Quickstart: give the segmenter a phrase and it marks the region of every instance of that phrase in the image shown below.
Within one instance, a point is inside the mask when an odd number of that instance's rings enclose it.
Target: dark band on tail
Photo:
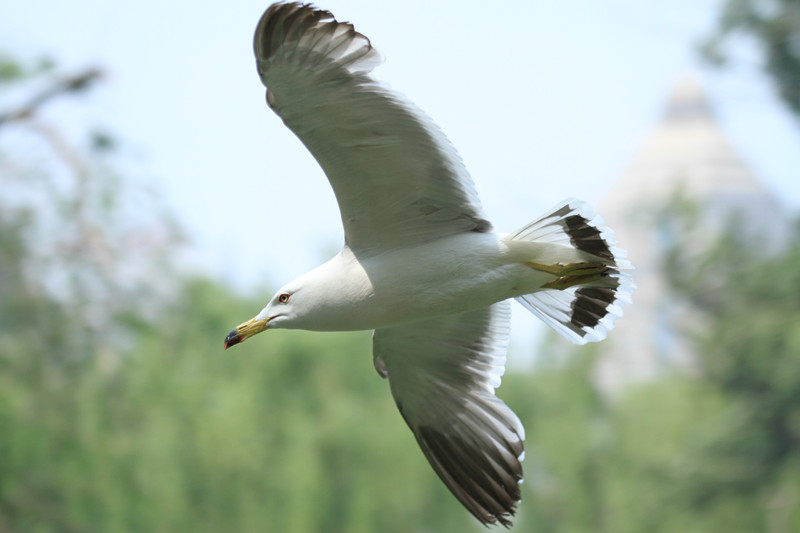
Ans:
[[[594,255],[606,260],[613,261],[614,256],[606,241],[602,236],[600,231],[596,226],[592,225],[589,220],[578,214],[566,216],[573,208],[568,204],[553,213],[556,217],[565,217],[560,221],[571,242],[577,249]]]
[[[623,315],[620,306],[631,303],[631,294],[635,286],[630,275],[624,271],[634,268],[625,258],[625,252],[616,247],[613,231],[602,225],[602,219],[585,203],[571,198],[511,235],[512,239],[571,247],[590,257],[568,258],[563,263],[594,266],[601,263],[605,268],[599,275],[594,271],[588,277],[552,281],[544,284],[540,290],[518,297],[520,303],[543,320],[557,332],[577,344],[600,341],[606,337],[608,331],[613,328],[614,320]]]
[[[575,331],[580,333],[583,337],[586,333],[584,327],[594,329],[599,323],[601,319],[607,315],[607,308],[614,303],[616,296],[616,292],[620,282],[611,277],[609,283],[617,282],[611,287],[584,287],[580,288],[575,291],[575,299],[572,303],[572,314],[569,322],[576,327]]]

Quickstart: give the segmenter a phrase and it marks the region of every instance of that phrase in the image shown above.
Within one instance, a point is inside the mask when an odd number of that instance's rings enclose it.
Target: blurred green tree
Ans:
[[[74,92],[53,87],[74,87],[48,70],[18,65],[6,68],[2,88],[35,79],[49,87],[15,109],[3,109],[0,130],[0,358],[0,532],[139,531],[217,531],[353,532],[462,531],[480,528],[437,480],[397,411],[385,383],[371,367],[369,334],[325,334],[274,332],[231,353],[222,352],[222,341],[234,318],[253,314],[260,305],[223,289],[217,281],[183,275],[172,259],[181,239],[169,217],[115,167],[114,152],[120,142],[70,141],[57,126],[48,125],[45,107]]]
[[[729,230],[699,256],[676,247],[668,257],[666,264],[673,285],[702,318],[687,333],[696,340],[699,369],[704,383],[724,400],[724,406],[715,420],[698,433],[692,444],[690,459],[685,465],[692,475],[684,490],[691,505],[702,513],[722,500],[744,500],[752,507],[751,530],[744,526],[741,531],[763,530],[773,532],[796,531],[800,526],[800,367],[800,224],[795,224],[779,253],[770,252],[765,244],[769,240],[757,241],[741,237],[747,233],[734,216]]]
[[[726,0],[722,5],[716,29],[701,45],[702,55],[711,63],[720,66],[727,63],[730,55],[729,39],[736,34],[748,35],[756,41],[764,58],[764,69],[774,83],[781,97],[793,113],[800,118],[800,3],[796,0]]]
[[[609,398],[593,386],[594,346],[571,349],[565,354],[559,340],[549,340],[542,352],[560,355],[542,358],[532,375],[510,374],[501,390],[509,403],[519,414],[527,430],[526,475],[519,524],[526,530],[561,532],[706,532],[710,531],[784,533],[800,530],[800,275],[800,224],[779,250],[766,251],[769,239],[753,240],[753,232],[738,227],[734,216],[725,235],[706,239],[702,247],[679,238],[663,260],[675,298],[682,299],[693,314],[685,332],[696,353],[696,368],[693,374],[666,373],[656,380],[633,385]],[[698,208],[676,201],[664,213],[676,235],[689,235],[696,230]]]
[[[437,480],[397,412],[385,382],[377,377],[370,362],[370,335],[273,332],[226,354],[220,345],[233,317],[252,316],[261,304],[225,290],[218,281],[184,275],[173,261],[182,239],[171,218],[117,169],[114,154],[122,145],[114,135],[89,133],[84,141],[71,141],[48,121],[43,106],[88,89],[52,91],[52,87],[75,87],[55,77],[53,65],[28,67],[7,61],[0,69],[0,114],[9,118],[0,125],[0,453],[0,532],[146,531],[417,532],[482,530]],[[702,251],[677,246],[665,260],[675,291],[705,316],[692,333],[699,357],[697,376],[670,375],[632,388],[613,399],[602,396],[592,384],[593,348],[584,346],[576,356],[544,358],[534,372],[508,372],[500,392],[528,428],[525,494],[516,531],[670,533],[721,531],[783,533],[800,530],[800,268],[800,228],[780,253],[766,255],[732,227],[732,232]],[[3,87],[52,78],[51,96],[21,113],[3,107]],[[687,226],[693,220],[674,213]]]

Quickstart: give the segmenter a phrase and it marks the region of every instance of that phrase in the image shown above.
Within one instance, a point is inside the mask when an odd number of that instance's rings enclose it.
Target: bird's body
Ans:
[[[309,149],[327,175],[339,202],[346,242],[341,252],[329,261],[282,287],[258,315],[234,329],[225,340],[226,348],[269,328],[339,331],[373,329],[374,368],[389,381],[397,406],[434,470],[463,505],[482,522],[509,524],[520,496],[524,431],[515,414],[493,393],[504,370],[509,324],[509,299],[514,298],[564,336],[579,344],[603,339],[634,289],[623,253],[615,247],[611,233],[585,203],[570,199],[514,233],[497,233],[484,214],[471,179],[452,146],[431,120],[404,98],[375,81],[369,73],[381,59],[366,37],[325,11],[297,3],[277,3],[267,9],[256,29],[254,45],[259,75],[268,89],[266,102]]]
[[[415,246],[388,250],[378,254],[359,257],[348,246],[330,260],[284,287],[282,291],[296,293],[301,286],[303,296],[311,295],[315,305],[304,310],[303,314],[283,328],[319,331],[344,331],[369,330],[424,320],[453,313],[453,308],[467,312],[536,291],[559,276],[531,268],[526,262],[553,264],[556,256],[562,261],[572,251],[575,262],[582,256],[578,251],[544,243],[512,240],[508,234],[469,232],[447,237]],[[259,318],[267,318],[268,312]]]

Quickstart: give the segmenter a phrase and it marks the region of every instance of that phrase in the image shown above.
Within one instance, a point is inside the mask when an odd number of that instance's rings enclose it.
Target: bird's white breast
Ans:
[[[511,261],[505,241],[498,234],[464,233],[416,246],[390,250],[382,253],[360,257],[347,248],[331,260],[297,280],[302,287],[303,298],[313,298],[314,305],[308,307],[292,327],[326,331],[373,329],[423,320],[436,316],[465,312],[487,306],[514,295],[520,272],[529,269]]]

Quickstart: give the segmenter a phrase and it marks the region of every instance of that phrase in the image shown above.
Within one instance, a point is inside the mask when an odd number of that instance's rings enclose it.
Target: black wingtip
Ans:
[[[515,514],[517,505],[521,499],[520,484],[522,480],[522,468],[516,452],[522,453],[522,442],[513,444],[506,442],[504,448],[508,454],[497,453],[491,457],[486,456],[486,448],[476,448],[475,443],[460,438],[454,435],[445,435],[430,426],[420,426],[415,433],[418,443],[439,477],[468,511],[485,526],[500,524],[509,529],[514,524],[511,520]],[[510,457],[513,448],[514,459]],[[485,467],[492,464],[490,470]]]

